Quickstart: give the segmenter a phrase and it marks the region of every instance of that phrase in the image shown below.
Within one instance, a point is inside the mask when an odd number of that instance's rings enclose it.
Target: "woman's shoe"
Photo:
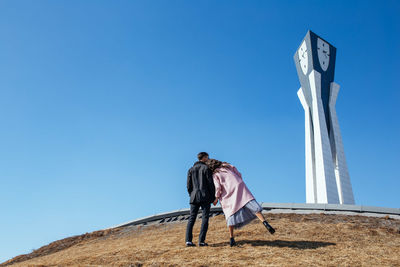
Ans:
[[[267,221],[264,221],[263,223],[264,225],[271,234],[274,234],[275,233],[275,229],[270,225],[269,225]]]
[[[230,246],[232,247],[237,245],[233,237],[231,238],[230,239]]]

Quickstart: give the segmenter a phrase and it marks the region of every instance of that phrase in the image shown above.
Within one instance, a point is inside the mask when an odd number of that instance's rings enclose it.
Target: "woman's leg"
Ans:
[[[261,212],[258,212],[255,214],[260,221],[261,219],[261,222],[265,221],[265,218]]]
[[[266,220],[265,218],[261,212],[258,212],[255,214],[257,217],[264,225],[271,234],[274,234],[275,230]]]
[[[230,240],[230,246],[232,247],[236,245],[236,243],[234,239],[234,226],[229,226]]]
[[[231,238],[235,237],[234,236],[234,226],[229,226],[230,239]]]

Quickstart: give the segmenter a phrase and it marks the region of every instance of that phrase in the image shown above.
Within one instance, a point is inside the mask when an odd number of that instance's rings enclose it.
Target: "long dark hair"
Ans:
[[[215,159],[209,159],[206,163],[207,165],[214,174],[216,171],[222,167],[225,167],[225,165],[229,165],[229,163],[220,161]]]

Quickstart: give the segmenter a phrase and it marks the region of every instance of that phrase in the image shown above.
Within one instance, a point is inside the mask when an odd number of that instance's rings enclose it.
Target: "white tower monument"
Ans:
[[[301,86],[297,93],[305,112],[305,135],[306,181],[306,203],[354,204],[354,198],[343,147],[342,139],[335,108],[336,101],[340,86],[334,82],[334,76],[336,52],[336,48],[309,30],[296,53],[295,52],[294,58]]]

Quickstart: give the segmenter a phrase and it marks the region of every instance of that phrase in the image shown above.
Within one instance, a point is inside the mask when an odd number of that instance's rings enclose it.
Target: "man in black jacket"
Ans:
[[[190,217],[187,225],[186,236],[186,246],[196,246],[192,242],[193,235],[192,234],[193,227],[196,220],[200,206],[202,210],[202,223],[199,238],[199,246],[205,246],[209,245],[205,241],[208,228],[208,223],[211,204],[215,199],[215,187],[213,181],[212,172],[205,163],[208,159],[209,155],[205,152],[201,152],[197,155],[198,161],[188,170],[187,184],[187,188],[190,198]]]

